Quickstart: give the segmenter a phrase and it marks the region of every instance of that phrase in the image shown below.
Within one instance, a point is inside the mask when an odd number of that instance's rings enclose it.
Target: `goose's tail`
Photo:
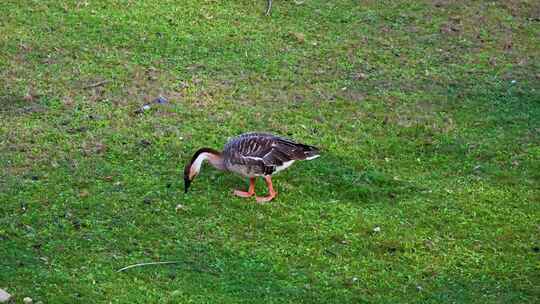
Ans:
[[[306,160],[311,160],[319,157],[320,155],[320,150],[316,147],[308,145],[303,145],[302,143],[303,152]]]

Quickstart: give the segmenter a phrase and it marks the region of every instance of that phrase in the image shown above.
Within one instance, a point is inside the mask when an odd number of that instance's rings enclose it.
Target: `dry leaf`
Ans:
[[[289,35],[295,39],[300,43],[304,43],[305,41],[305,35],[303,33],[295,32],[290,32]]]

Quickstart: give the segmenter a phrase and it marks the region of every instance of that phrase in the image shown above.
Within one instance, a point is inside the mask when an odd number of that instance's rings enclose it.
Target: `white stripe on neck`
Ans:
[[[191,169],[192,170],[196,173],[199,173],[201,166],[204,160],[207,160],[211,155],[210,153],[204,152],[198,155],[198,156],[193,163]]]

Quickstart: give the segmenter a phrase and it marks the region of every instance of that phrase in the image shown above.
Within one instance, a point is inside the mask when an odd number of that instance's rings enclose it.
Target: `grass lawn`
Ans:
[[[26,297],[46,303],[540,303],[540,2],[531,0],[491,1],[335,0],[275,1],[271,17],[264,16],[266,0],[215,1],[1,0],[0,13],[0,287],[11,293],[16,304]],[[247,188],[247,180],[205,167],[187,195],[183,193],[182,170],[194,151],[202,146],[221,148],[229,137],[255,130],[274,132],[323,149],[318,160],[300,162],[274,178],[279,197],[268,205],[232,196],[232,188]],[[116,272],[126,265],[154,261],[180,261],[175,264],[142,267]],[[267,190],[261,180],[256,186],[261,195]],[[168,100],[164,103],[152,103],[160,95]]]

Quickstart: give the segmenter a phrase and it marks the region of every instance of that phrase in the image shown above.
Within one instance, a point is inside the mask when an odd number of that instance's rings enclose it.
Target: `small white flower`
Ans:
[[[382,229],[378,226],[374,228],[373,231],[376,232],[380,232],[381,230]]]

